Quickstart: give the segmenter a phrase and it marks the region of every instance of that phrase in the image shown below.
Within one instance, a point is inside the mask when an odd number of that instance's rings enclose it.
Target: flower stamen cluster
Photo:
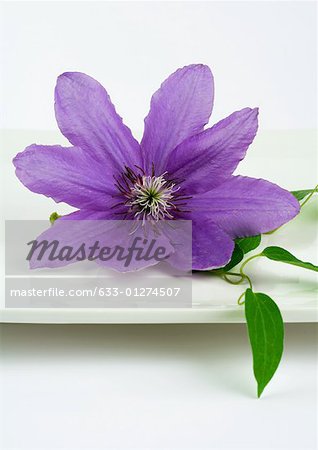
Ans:
[[[140,173],[136,173],[131,169],[126,166],[126,170],[121,176],[120,180],[116,179],[116,186],[119,192],[117,196],[121,197],[122,201],[113,207],[126,205],[126,218],[140,219],[144,222],[147,220],[157,221],[167,219],[171,220],[175,218],[174,212],[187,212],[180,210],[181,206],[185,206],[184,201],[192,197],[180,195],[180,184],[175,180],[171,180],[167,177],[168,173],[166,172],[159,176],[154,175],[154,168],[151,175],[147,175],[139,167]]]

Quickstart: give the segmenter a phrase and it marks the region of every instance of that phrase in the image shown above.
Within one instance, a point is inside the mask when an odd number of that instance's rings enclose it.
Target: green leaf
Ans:
[[[222,272],[227,272],[240,263],[243,259],[245,254],[254,249],[258,247],[261,241],[261,235],[254,236],[245,238],[240,238],[235,240],[235,245],[230,262],[220,270],[224,271]]]
[[[262,293],[254,293],[251,289],[247,289],[245,295],[245,313],[249,337],[251,345],[253,357],[253,367],[254,373],[258,386],[257,392],[259,398],[264,389],[271,379],[276,371],[279,365],[282,356],[284,343],[284,326],[282,317],[279,309],[275,302],[268,296]]]
[[[252,237],[242,238],[236,239],[235,241],[239,246],[243,252],[245,254],[255,249],[260,245],[261,241],[261,235],[257,235]]]
[[[269,259],[293,265],[300,267],[318,272],[318,266],[315,265],[309,262],[305,262],[300,260],[294,256],[286,250],[280,247],[275,246],[271,246],[264,249],[260,255],[265,256]]]
[[[227,272],[241,262],[244,256],[244,254],[242,250],[238,244],[235,244],[235,245],[230,262],[225,266],[221,270]]]
[[[299,201],[303,199],[314,192],[317,192],[317,189],[309,189],[305,190],[291,191],[291,194],[293,194],[295,198]]]

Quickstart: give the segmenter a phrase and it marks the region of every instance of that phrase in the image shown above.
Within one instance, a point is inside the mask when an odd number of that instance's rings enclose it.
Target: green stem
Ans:
[[[277,231],[277,230],[281,228],[282,227],[279,227],[275,229],[268,232],[262,233],[265,235],[270,235]]]
[[[229,283],[235,285],[241,284],[244,280],[246,278],[239,273],[235,273],[229,272],[228,273],[224,273],[222,276],[223,279]],[[240,280],[236,281],[231,280],[229,277],[229,276],[233,276],[240,277]]]
[[[245,274],[245,278],[246,278],[249,284],[251,289],[253,289],[252,283],[250,278],[248,278],[250,277]]]
[[[261,253],[259,254],[254,255],[249,258],[242,264],[240,268],[240,272],[241,276],[247,279],[249,283],[251,290],[252,288],[252,283],[249,277],[244,273],[244,269],[247,264],[248,263],[252,260],[257,258],[263,256]]]
[[[318,185],[316,185],[308,197],[305,199],[303,203],[300,203],[300,208],[302,208],[311,198],[314,194],[318,192]],[[283,226],[287,224],[282,225],[282,226],[268,232],[262,233],[265,235],[270,235],[277,231],[278,230]]]
[[[253,288],[252,283],[250,278],[244,271],[245,266],[252,260],[257,258],[263,256],[260,252],[259,254],[254,255],[245,260],[241,266],[240,269],[239,273],[233,272],[221,273],[219,274],[223,279],[229,283],[234,285],[238,285],[242,283],[245,280],[247,280],[249,285],[252,290]],[[245,295],[245,290],[240,296],[237,301],[239,305],[243,305],[245,301],[245,300],[242,301],[243,296]],[[241,278],[238,281],[234,281],[229,278],[231,276],[237,277]]]
[[[245,290],[240,296],[237,301],[238,305],[240,305],[240,306],[244,304],[245,302],[245,300],[241,301],[241,300],[245,294]]]
[[[314,194],[316,191],[317,193],[318,185],[316,185],[314,189],[312,191],[310,195],[305,199],[303,203],[300,204],[301,209],[311,198]]]

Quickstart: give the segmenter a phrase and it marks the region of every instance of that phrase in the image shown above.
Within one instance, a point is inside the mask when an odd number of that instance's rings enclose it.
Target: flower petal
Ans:
[[[155,164],[156,175],[161,175],[165,170],[166,161],[171,151],[186,138],[201,131],[208,121],[212,110],[214,94],[214,86],[212,73],[208,67],[199,63],[198,65],[190,65],[178,70],[174,73],[163,83],[158,91],[153,95],[149,113],[145,120],[145,126],[144,135],[141,144],[143,154],[145,162],[144,167],[147,172],[151,172],[152,164]]]
[[[89,221],[94,220],[120,220],[116,214],[114,213],[113,209],[110,209],[102,211],[86,210],[82,209],[70,213],[66,215],[62,216],[58,219],[56,220],[85,220]]]
[[[16,175],[25,186],[32,191],[38,193],[43,194],[53,199],[57,202],[65,202],[75,207],[96,210],[104,210],[110,208],[115,202],[112,196],[115,192],[113,176],[108,167],[91,158],[85,151],[78,147],[45,146],[33,144],[20,153],[16,155],[13,161],[16,168]]]
[[[104,212],[77,211],[68,216],[68,220],[57,219],[55,223],[43,232],[35,239],[39,243],[46,241],[50,244],[54,241],[58,243],[53,259],[51,253],[52,248],[41,255],[42,248],[40,245],[34,252],[30,260],[30,268],[34,269],[47,267],[52,268],[62,267],[78,262],[77,257],[87,259],[91,249],[95,246],[94,261],[101,266],[121,272],[131,272],[161,263],[154,255],[159,247],[163,248],[167,256],[174,252],[174,248],[165,234],[158,235],[152,224],[146,224],[146,231],[143,226],[136,227],[136,221],[105,220]],[[149,250],[151,244],[152,249],[149,257],[139,257],[137,250],[138,248],[145,251]],[[66,246],[70,255],[68,259],[60,254]]]
[[[299,210],[299,204],[292,194],[276,185],[265,180],[239,176],[232,176],[230,179],[209,192],[199,196],[195,196],[191,199],[189,207],[193,216],[205,217],[210,219],[233,238],[246,237],[270,231],[282,225],[290,220],[298,214]]]
[[[117,222],[107,220],[103,220],[103,213],[99,212],[98,213],[87,211],[77,211],[75,212],[56,220],[53,226],[50,226],[38,236],[34,239],[39,243],[46,241],[50,244],[55,240],[58,244],[56,255],[60,252],[63,247],[68,247],[73,249],[71,252],[72,254],[83,245],[87,251],[97,241],[111,243],[111,239],[107,240],[114,229],[118,229]],[[47,267],[51,268],[58,267],[63,267],[78,262],[77,258],[60,258],[56,257],[52,258],[47,250],[41,257],[41,245],[32,255],[30,262],[30,268],[34,269]],[[62,220],[68,217],[68,220]]]
[[[199,193],[209,191],[223,182],[231,175],[236,168],[238,164],[244,157],[247,149],[252,142],[256,134],[258,126],[258,109],[245,108],[240,111],[235,112],[228,117],[219,122],[211,128],[189,138],[180,144],[170,155],[167,167],[168,173],[173,174],[173,178],[184,180],[183,186],[188,188],[192,193]]]
[[[192,229],[193,233],[192,244],[192,265],[194,270],[206,270],[221,267],[227,264],[231,258],[234,247],[234,242],[230,237],[211,220],[202,217],[198,217],[192,221]]]
[[[67,72],[58,77],[55,93],[55,109],[56,117],[60,130],[74,146],[79,146],[89,153],[91,157],[107,165],[111,163],[116,169],[121,171],[126,166],[141,165],[141,154],[139,144],[133,137],[129,128],[124,125],[120,117],[116,112],[108,94],[101,84],[87,75],[77,72]]]

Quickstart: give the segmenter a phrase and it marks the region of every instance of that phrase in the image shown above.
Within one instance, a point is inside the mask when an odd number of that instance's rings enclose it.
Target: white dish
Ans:
[[[0,322],[39,323],[191,323],[244,322],[244,307],[237,305],[237,299],[246,286],[232,286],[218,278],[205,275],[193,275],[193,308],[123,309],[73,309],[41,308],[33,309],[5,308],[4,286],[0,300]],[[315,132],[309,131],[275,132],[262,132],[249,152],[247,159],[239,167],[237,173],[269,179],[289,189],[302,189],[314,187],[317,178],[316,167]],[[286,322],[314,322],[318,320],[317,305],[317,273],[261,258],[253,261],[245,268],[252,279],[256,291],[268,293],[278,304]],[[1,164],[4,168],[4,181],[6,194],[3,200],[3,218],[8,219],[46,219],[53,210],[63,214],[71,209],[67,205],[57,205],[49,199],[32,193],[22,186],[15,176],[11,160],[16,153],[32,142],[47,144],[65,142],[57,132],[5,131],[2,135],[2,146],[5,150],[2,154]],[[317,264],[317,234],[318,200],[313,198],[298,217],[275,233],[263,237],[262,246],[277,245],[284,247],[300,258]],[[4,266],[1,273],[4,281]]]

